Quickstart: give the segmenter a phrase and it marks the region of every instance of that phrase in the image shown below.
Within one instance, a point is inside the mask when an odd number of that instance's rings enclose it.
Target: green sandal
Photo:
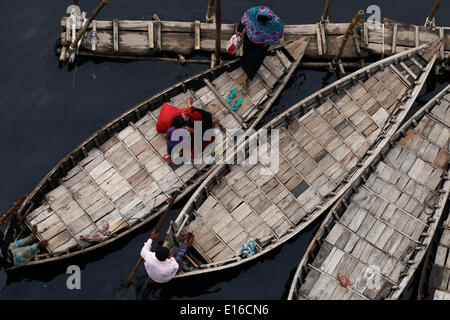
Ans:
[[[227,102],[231,103],[232,100],[236,94],[237,90],[238,89],[234,88],[230,91],[230,95],[229,93],[226,98]]]
[[[243,99],[241,98],[239,98],[231,107],[232,110],[234,111],[238,110],[239,107],[242,103]]]

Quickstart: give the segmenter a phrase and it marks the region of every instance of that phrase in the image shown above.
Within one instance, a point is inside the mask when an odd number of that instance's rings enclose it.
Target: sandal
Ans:
[[[239,107],[242,103],[243,99],[241,98],[239,98],[231,107],[232,110],[234,111],[238,110]]]
[[[164,160],[170,164],[174,163],[173,162],[173,160],[171,158],[168,154],[165,154],[163,157]]]
[[[236,94],[237,90],[238,89],[234,88],[230,91],[230,94],[228,94],[226,99],[227,101],[227,102],[231,103],[232,100]]]

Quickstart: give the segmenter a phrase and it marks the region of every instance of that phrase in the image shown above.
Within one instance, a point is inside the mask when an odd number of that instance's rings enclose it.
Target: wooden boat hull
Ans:
[[[166,150],[164,137],[156,132],[155,126],[162,103],[167,102],[177,106],[183,105],[189,95],[194,97],[193,105],[209,111],[217,117],[218,126],[222,132],[231,128],[249,129],[254,127],[277,98],[299,64],[309,40],[306,36],[301,40],[274,49],[264,62],[247,93],[238,90],[237,96],[242,96],[243,102],[238,111],[231,111],[224,98],[233,86],[239,88],[242,84],[243,71],[238,60],[233,61],[203,72],[168,88],[129,110],[96,132],[56,165],[26,199],[19,212],[28,228],[38,225],[38,238],[49,240],[48,251],[26,265],[34,265],[68,258],[100,248],[133,231],[157,217],[166,207],[166,201],[177,188],[181,190],[180,199],[196,187],[212,169],[212,165],[201,165],[185,164],[174,166],[167,164],[162,157]],[[114,236],[99,244],[88,244],[78,237],[100,229],[106,222]]]
[[[240,265],[256,259],[284,243],[302,231],[338,199],[370,164],[392,136],[417,96],[435,60],[435,54],[441,43],[437,42],[380,61],[334,83],[298,103],[266,125],[262,129],[280,128],[283,133],[278,154],[284,167],[291,173],[283,176],[272,172],[273,186],[267,186],[267,180],[247,171],[258,166],[244,165],[221,165],[199,187],[185,206],[175,222],[174,244],[179,243],[184,233],[189,231],[197,235],[193,245],[199,267],[188,266],[177,277],[189,276],[222,270]],[[360,138],[360,143],[348,147],[341,134],[342,121],[346,121],[347,129],[357,135],[353,120],[347,120],[359,111],[366,121],[371,121],[366,111],[373,115],[384,110],[378,100],[382,95],[385,100],[386,93],[375,97],[368,84],[381,91],[387,90],[380,82],[400,88],[394,102],[384,105],[388,110],[383,120],[376,119],[377,123],[375,131],[366,131],[367,136]],[[421,74],[416,74],[412,82],[406,80],[407,70],[402,68],[405,73],[401,76],[396,66],[408,63],[409,56],[422,60]],[[264,243],[260,252],[245,258],[240,258],[240,250],[244,241],[251,237]],[[375,109],[363,109],[359,103],[360,99],[370,100]],[[315,155],[306,152],[300,141],[305,141],[309,150],[318,145]],[[255,191],[260,198],[247,198],[249,189]],[[290,159],[293,149],[298,149],[299,153]],[[286,182],[288,178],[298,179],[293,183]],[[358,107],[356,111],[348,110],[349,106]],[[267,203],[267,208],[258,206],[263,202]],[[427,61],[417,56],[419,51]],[[233,194],[232,198],[226,198],[227,193]],[[339,147],[346,151],[340,154]],[[334,166],[334,171],[326,171]],[[328,137],[322,136],[327,131]],[[330,124],[333,120],[339,123]],[[332,144],[333,138],[338,139]],[[322,182],[316,181],[323,178]]]
[[[102,21],[98,20],[93,23],[97,31],[98,43],[94,49],[86,42],[81,43],[80,55],[96,56],[107,58],[122,57],[133,58],[159,56],[163,53],[167,53],[188,55],[200,52],[215,52],[215,25],[210,23],[171,21],[118,20],[116,34],[113,30],[114,21]],[[431,29],[426,27],[406,24],[385,20],[383,25],[368,22],[360,22],[355,29],[356,37],[344,48],[342,59],[353,59],[370,58],[370,55],[378,55],[389,56],[421,45],[441,38],[446,42],[438,56],[438,60],[442,60],[450,54],[450,27],[438,27]],[[311,60],[323,60],[327,61],[338,53],[342,38],[348,27],[349,23],[334,23],[318,24],[284,25],[284,41],[291,41],[306,36],[311,36],[312,40],[305,51],[305,57]],[[226,43],[236,31],[236,24],[222,24],[221,48],[222,52],[226,52]],[[61,24],[63,31],[61,35],[61,44],[66,47],[69,43],[70,33],[66,27],[67,17],[62,17]]]
[[[410,281],[421,262],[437,228],[450,190],[449,172],[450,100],[450,85],[430,101],[402,126],[371,165],[333,207],[316,234],[304,255],[294,277],[288,299],[398,299]],[[346,287],[340,285],[336,274],[348,276],[352,284]],[[419,140],[428,146],[424,150]],[[430,125],[435,129],[431,135]],[[366,277],[365,271],[373,273]]]
[[[442,223],[439,223],[432,241],[431,242],[424,258],[424,264],[421,276],[421,281],[418,292],[418,299],[450,300],[450,289],[448,286],[448,278],[447,274],[449,273],[448,262],[449,257],[447,253],[449,247],[450,217],[445,212],[446,205],[448,206],[448,196],[447,199],[447,205],[444,200],[438,204],[444,211],[441,218]],[[441,103],[446,104],[450,104],[450,87],[447,87],[447,95],[440,94],[439,96],[442,97]],[[448,189],[448,179],[442,189],[444,190]],[[443,119],[446,114],[442,114]]]

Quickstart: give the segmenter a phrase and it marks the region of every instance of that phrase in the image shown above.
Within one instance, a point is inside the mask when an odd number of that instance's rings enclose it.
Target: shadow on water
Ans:
[[[30,192],[47,172],[82,141],[105,124],[131,107],[173,84],[206,69],[206,65],[153,62],[107,61],[103,59],[79,58],[76,69],[69,69],[65,66],[59,67],[54,51],[55,41],[60,33],[60,18],[71,1],[34,2],[0,1],[0,12],[20,12],[20,15],[7,14],[0,21],[0,41],[4,44],[0,48],[0,112],[3,120],[0,129],[0,149],[5,151],[0,168],[0,208],[7,208],[25,192]],[[179,279],[164,285],[145,285],[146,274],[143,265],[139,269],[128,291],[121,288],[137,261],[141,249],[156,221],[149,224],[102,249],[61,262],[21,269],[7,273],[0,271],[0,299],[285,299],[297,266],[315,232],[323,220],[323,216],[287,243],[257,260],[241,267],[187,279]],[[126,19],[149,19],[156,11],[162,20],[193,21],[204,17],[207,0],[199,0],[199,6],[183,0],[160,1],[150,0],[143,5],[141,0],[114,0],[100,13],[99,20]],[[238,22],[244,10],[252,6],[265,4],[274,9],[286,24],[316,23],[323,9],[323,1],[228,0],[222,10],[224,24]],[[305,70],[297,70],[280,97],[263,120],[260,127],[295,103],[340,78],[334,73]],[[382,8],[382,16],[408,23],[423,24],[425,14],[432,4],[424,1],[401,0],[397,1],[380,0],[376,3]],[[349,21],[357,10],[372,5],[374,1],[362,0],[332,5],[331,18],[333,22]],[[449,81],[448,74],[438,77],[431,77],[410,114],[424,104]],[[69,265],[78,265],[81,270],[81,290],[69,290],[66,283],[69,276],[66,271]],[[170,220],[176,218],[186,200],[185,198],[170,213],[162,229],[166,229]],[[413,298],[418,279],[416,275],[402,299]],[[91,12],[98,2],[80,2],[83,11]],[[438,21],[444,21],[442,13],[448,12],[449,3],[443,3],[437,17]],[[301,6],[302,10],[292,10]],[[410,10],[404,11],[406,5]]]

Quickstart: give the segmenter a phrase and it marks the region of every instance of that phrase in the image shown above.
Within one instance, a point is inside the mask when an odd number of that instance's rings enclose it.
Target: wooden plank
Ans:
[[[113,21],[113,44],[114,52],[118,52],[119,50],[119,23],[117,18],[114,18]]]
[[[148,45],[149,49],[153,49],[154,47],[154,25],[153,21],[149,21],[148,24]]]
[[[327,54],[328,49],[327,48],[326,30],[326,28],[327,24],[325,24],[319,23],[321,38],[322,44],[323,54]],[[356,37],[355,38],[356,40]]]
[[[364,22],[363,29],[364,46],[366,46],[366,48],[369,44],[368,25],[367,27],[367,23],[369,22]]]
[[[280,61],[282,62],[286,69],[289,69],[292,64],[290,60],[285,56],[281,50],[275,50],[276,54]]]
[[[95,20],[93,21],[92,22],[92,29],[95,33],[96,35],[97,31],[96,22]],[[96,49],[97,45],[94,43],[92,43],[91,48],[92,51],[96,51]]]
[[[390,64],[389,67],[400,79],[408,88],[411,84],[407,78],[405,77],[401,71],[397,69],[394,65]]]
[[[392,49],[392,54],[395,54],[397,51],[397,43],[398,29],[398,25],[399,24],[395,23],[393,28],[393,32]]]
[[[316,30],[317,48],[317,52],[319,56],[322,56],[324,53],[322,41],[320,26],[319,27],[320,23],[316,23]]]
[[[161,23],[162,22],[159,21],[155,22],[156,30],[156,37],[157,47],[158,51],[162,51],[162,28]]]
[[[419,38],[419,27],[417,26],[415,26],[414,42],[415,47],[418,47],[420,45]]]
[[[418,76],[402,61],[401,63],[400,61],[400,65],[405,69],[407,73],[415,79],[417,79]]]
[[[278,65],[276,64],[277,60],[276,62],[272,57],[268,56],[266,56],[263,62],[263,64],[272,74],[276,79],[278,79],[282,77],[284,73],[282,68],[284,68],[284,67],[278,60]]]
[[[195,43],[194,48],[195,50],[199,50],[201,49],[200,42],[200,36],[201,38],[200,29],[200,21],[196,20],[195,23]]]

